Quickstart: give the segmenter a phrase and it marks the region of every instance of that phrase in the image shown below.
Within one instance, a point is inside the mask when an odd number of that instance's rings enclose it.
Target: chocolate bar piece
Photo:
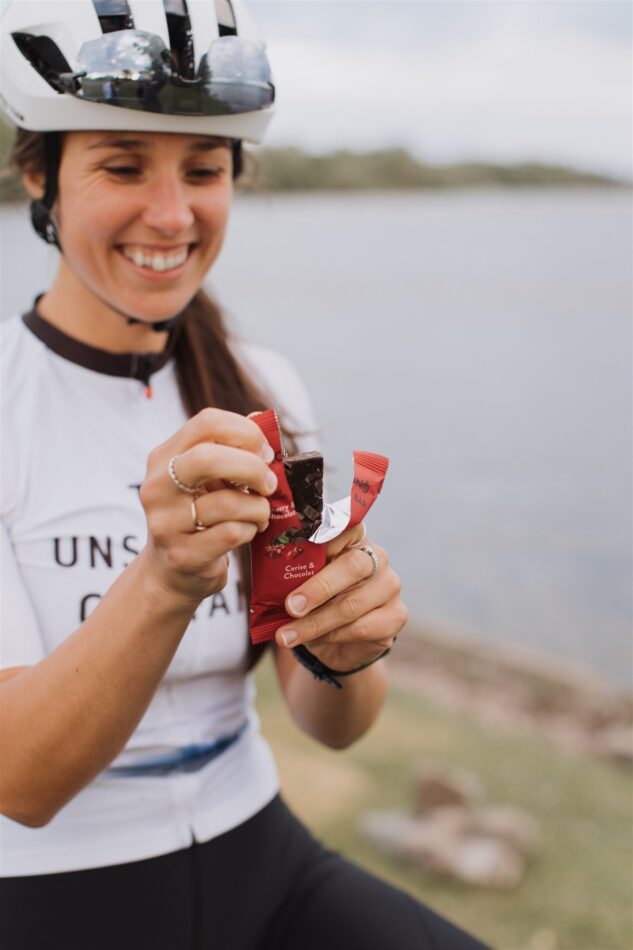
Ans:
[[[284,468],[289,487],[292,493],[295,509],[302,525],[301,536],[307,539],[315,532],[321,523],[323,504],[323,456],[317,452],[307,452],[284,458]]]

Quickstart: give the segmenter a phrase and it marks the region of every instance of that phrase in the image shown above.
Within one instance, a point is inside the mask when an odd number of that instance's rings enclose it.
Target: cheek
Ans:
[[[121,215],[121,202],[116,200],[94,202],[87,198],[64,201],[59,211],[61,230],[61,238],[65,253],[70,257],[85,262],[91,261],[95,262],[108,251],[113,250],[117,235],[125,228],[129,215]]]
[[[232,202],[232,190],[227,190],[215,196],[213,200],[204,208],[204,219],[206,224],[210,231],[215,233],[218,238],[222,237],[227,225],[230,213]]]

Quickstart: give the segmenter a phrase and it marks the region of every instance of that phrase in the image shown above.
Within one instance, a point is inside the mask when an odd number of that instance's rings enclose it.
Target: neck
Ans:
[[[64,258],[60,256],[60,263],[56,277],[50,289],[38,302],[38,310],[45,319],[65,333],[83,343],[113,353],[159,353],[167,346],[168,331],[156,332],[149,325],[142,323],[128,324],[126,316],[114,310],[92,293],[73,273],[65,264]]]

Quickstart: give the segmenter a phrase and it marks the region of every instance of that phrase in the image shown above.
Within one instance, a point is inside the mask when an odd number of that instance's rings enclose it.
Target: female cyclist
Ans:
[[[270,749],[258,730],[250,671],[261,652],[248,645],[246,545],[267,526],[275,483],[269,446],[248,413],[276,406],[292,444],[307,449],[314,425],[302,382],[279,355],[228,337],[218,310],[200,286],[222,247],[243,140],[260,140],[275,98],[266,56],[251,20],[238,0],[79,0],[55,3],[19,1],[6,9],[2,24],[3,106],[18,129],[14,157],[30,196],[33,227],[60,251],[56,278],[25,315],[7,320],[3,328],[2,636],[0,769],[0,938],[6,950],[127,950],[371,948],[473,948],[482,946],[422,905],[322,847],[284,805]],[[295,620],[278,631],[273,649],[281,693],[299,728],[334,749],[348,746],[371,726],[385,698],[383,656],[406,621],[397,579],[381,547],[361,548],[362,531],[353,528],[328,546],[328,565],[299,588],[286,605]],[[296,646],[308,647],[316,677],[297,661]],[[345,675],[339,690],[318,676],[333,670]]]

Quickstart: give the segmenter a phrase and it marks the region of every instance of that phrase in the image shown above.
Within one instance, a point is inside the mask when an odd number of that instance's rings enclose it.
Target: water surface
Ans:
[[[385,489],[370,518],[370,533],[388,549],[405,585],[405,598],[414,616],[446,622],[496,641],[526,644],[558,656],[579,659],[619,683],[631,681],[631,479],[632,213],[629,193],[570,189],[433,193],[251,197],[238,199],[224,252],[209,279],[237,330],[286,353],[299,368],[309,387],[321,425],[333,497],[345,493],[351,474],[351,449],[364,448],[390,455],[392,463]],[[2,211],[2,312],[25,309],[53,272],[56,253],[31,236],[22,208]]]

